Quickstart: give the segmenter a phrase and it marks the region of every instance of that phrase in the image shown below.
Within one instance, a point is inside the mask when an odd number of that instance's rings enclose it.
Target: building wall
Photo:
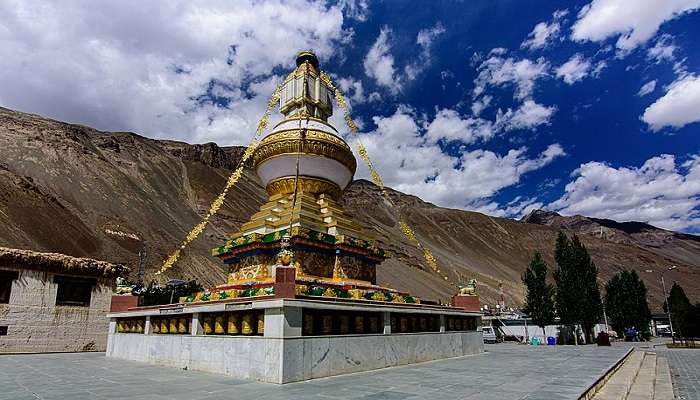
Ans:
[[[0,336],[0,353],[72,352],[79,351],[102,351],[106,349],[108,322],[106,315],[109,309],[112,292],[112,280],[107,278],[97,278],[97,284],[93,288],[89,307],[77,306],[56,306],[57,285],[54,281],[54,275],[84,277],[75,275],[14,268],[0,264],[0,270],[11,270],[18,271],[19,277],[13,281],[9,304],[0,304],[0,326],[7,326],[7,336]]]

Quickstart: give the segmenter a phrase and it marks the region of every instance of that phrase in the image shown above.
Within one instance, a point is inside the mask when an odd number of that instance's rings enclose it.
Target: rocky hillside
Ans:
[[[105,132],[0,108],[0,246],[59,252],[77,256],[86,256],[128,264],[135,278],[139,268],[139,250],[145,250],[146,278],[150,279],[168,252],[172,251],[190,227],[197,223],[221,188],[242,153],[242,147],[221,148],[213,144],[195,145],[171,141],[160,141],[125,132]],[[518,306],[524,297],[519,278],[534,250],[541,250],[551,265],[554,242],[558,229],[579,233],[600,269],[603,281],[623,268],[638,270],[650,288],[653,303],[660,304],[661,293],[658,275],[645,273],[645,269],[660,270],[669,265],[678,265],[678,269],[668,274],[669,281],[677,279],[694,299],[700,300],[700,241],[696,237],[662,230],[645,224],[625,223],[581,217],[564,217],[538,211],[519,221],[492,217],[478,213],[441,208],[400,192],[389,191],[400,209],[393,209],[383,199],[377,187],[365,180],[357,180],[347,189],[343,199],[345,207],[365,228],[365,233],[396,255],[379,267],[379,282],[408,291],[424,298],[447,299],[455,288],[426,270],[421,253],[403,238],[397,224],[400,211],[412,223],[419,237],[434,253],[453,283],[472,277],[479,279],[481,296],[492,303],[500,297],[499,282],[507,303]],[[224,241],[227,233],[235,231],[265,201],[265,193],[254,173],[247,171],[203,236],[188,249],[168,277],[195,278],[207,285],[222,283],[224,273],[218,260],[210,256],[209,250]]]

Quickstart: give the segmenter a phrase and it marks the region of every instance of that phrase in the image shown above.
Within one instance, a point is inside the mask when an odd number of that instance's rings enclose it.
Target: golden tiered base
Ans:
[[[253,233],[265,234],[284,229],[290,226],[306,228],[334,235],[349,235],[355,237],[361,237],[360,232],[361,228],[351,220],[331,197],[325,194],[316,194],[300,191],[297,195],[296,204],[292,207],[294,194],[273,194],[266,203],[261,206],[259,211],[252,216],[250,221],[243,225],[240,232],[231,236],[234,238]]]

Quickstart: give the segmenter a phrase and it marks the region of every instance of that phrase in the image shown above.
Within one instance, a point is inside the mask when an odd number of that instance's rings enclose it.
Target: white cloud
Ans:
[[[566,62],[556,69],[556,74],[557,78],[562,78],[566,83],[570,85],[584,78],[588,75],[591,65],[590,61],[586,60],[581,54],[575,54]]]
[[[461,208],[469,208],[472,203],[492,196],[500,190],[519,182],[524,174],[542,168],[565,153],[559,144],[553,144],[534,157],[529,158],[527,148],[512,149],[502,155],[488,150],[473,150],[454,156],[443,153],[433,138],[428,138],[416,122],[411,109],[401,105],[394,114],[388,117],[374,117],[374,123],[378,126],[375,131],[362,135],[361,139],[365,145],[370,155],[382,155],[371,158],[387,184],[401,191],[417,195],[426,200],[443,206]],[[440,117],[457,123],[457,117],[446,112]],[[368,176],[362,166],[360,175]]]
[[[700,6],[700,0],[593,0],[591,3],[582,8],[578,15],[578,19],[572,29],[572,39],[579,41],[602,41],[612,36],[619,36],[616,45],[622,52],[629,51],[653,37],[664,22],[674,19],[680,15],[697,10]]]
[[[642,97],[654,91],[656,87],[657,80],[653,80],[644,84],[640,89],[638,93],[638,96]]]
[[[436,38],[443,34],[446,30],[439,21],[434,27],[420,30],[416,38],[416,42],[421,49],[417,58],[414,62],[410,63],[404,68],[404,72],[408,80],[413,80],[431,64],[431,51],[432,45]]]
[[[601,162],[589,162],[581,165],[574,173],[575,179],[565,187],[565,194],[547,207],[567,215],[579,214],[588,216],[613,219],[619,221],[643,221],[662,228],[677,230],[692,230],[700,227],[700,214],[697,209],[700,205],[700,155],[693,156],[689,161],[677,166],[674,156],[665,154],[648,159],[641,167],[625,167],[615,168]]]
[[[168,1],[156,2],[124,1],[106,3],[8,1],[0,2],[0,71],[0,101],[4,106],[33,112],[68,121],[84,123],[105,130],[136,131],[154,137],[168,137],[192,142],[215,141],[222,145],[247,143],[279,77],[268,75],[274,67],[292,68],[295,51],[313,47],[322,59],[331,55],[344,36],[342,8],[304,0],[258,2],[242,0],[234,3],[212,1],[206,2]],[[212,95],[223,96],[218,103],[204,100],[208,92]]]
[[[337,85],[339,86],[345,96],[348,96],[351,101],[351,104],[360,104],[366,102],[368,99],[364,95],[364,91],[362,82],[351,77],[347,78],[341,78],[336,80]]]
[[[522,42],[521,47],[532,50],[544,48],[546,47],[557,38],[561,30],[560,19],[568,14],[568,10],[558,10],[553,13],[553,21],[549,23],[545,22],[541,22],[536,25],[530,33],[525,41]]]
[[[339,5],[343,8],[344,14],[348,17],[356,20],[362,22],[366,21],[368,17],[369,13],[369,0],[340,0]]]
[[[523,101],[520,107],[515,110],[508,109],[505,113],[499,112],[496,119],[496,126],[501,129],[507,131],[519,129],[532,129],[544,124],[549,124],[551,118],[556,111],[556,106],[547,107],[537,103],[530,99]]]
[[[433,121],[427,125],[426,134],[429,143],[435,143],[443,139],[448,142],[453,141],[460,141],[465,144],[469,144],[479,140],[487,140],[493,137],[495,133],[494,128],[490,122],[480,118],[462,118],[457,111],[449,109],[443,109],[438,111]]]
[[[523,99],[531,96],[536,80],[548,76],[549,65],[544,58],[540,58],[534,61],[527,59],[516,60],[512,57],[506,58],[502,56],[505,54],[505,49],[494,49],[489,53],[489,58],[482,62],[478,67],[479,74],[475,80],[474,96],[479,96],[490,86],[499,87],[513,84],[516,88],[514,97],[518,99]]]
[[[673,82],[667,89],[666,93],[647,108],[644,112],[641,118],[644,122],[648,124],[653,131],[658,131],[664,127],[669,126],[676,128],[680,128],[688,124],[700,121],[700,76],[694,75],[685,75]]]
[[[392,32],[388,27],[382,27],[379,35],[367,54],[363,62],[365,73],[368,77],[373,78],[378,84],[387,88],[394,94],[398,93],[401,89],[401,84],[394,65],[395,59],[391,53],[390,36]]]
[[[655,43],[653,47],[650,47],[647,51],[647,56],[650,60],[654,60],[657,64],[663,61],[667,61],[671,62],[675,61],[675,51],[677,50],[677,46],[673,42],[673,37],[668,34],[662,34],[659,38]]]

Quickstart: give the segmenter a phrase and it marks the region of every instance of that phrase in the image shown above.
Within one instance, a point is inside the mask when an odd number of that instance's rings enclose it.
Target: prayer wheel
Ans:
[[[143,333],[144,329],[144,322],[140,319],[136,321],[136,332],[139,333]]]
[[[370,332],[375,333],[377,333],[379,330],[379,321],[378,317],[369,317],[369,328]]]
[[[349,317],[346,315],[341,315],[339,319],[339,329],[341,334],[345,334],[349,333]]]
[[[332,315],[324,315],[322,316],[321,333],[327,335],[332,334],[333,330],[333,319]]]
[[[242,318],[242,334],[245,335],[252,335],[253,333],[253,314],[251,313],[245,313]]]
[[[354,329],[355,333],[364,333],[364,317],[360,315],[354,317]]]
[[[158,319],[151,319],[151,323],[152,331],[155,335],[156,334],[160,333],[160,323]]]
[[[424,332],[428,330],[428,323],[427,318],[423,317],[421,317],[419,323],[419,325],[420,331]]]
[[[184,334],[182,333],[188,333],[188,319],[183,317],[178,319],[178,333]]]
[[[129,332],[132,333],[136,333],[137,331],[136,322],[135,320],[131,320],[128,322],[129,326]]]
[[[165,334],[169,333],[168,330],[168,326],[167,319],[164,318],[160,320],[160,332],[161,334]]]
[[[411,320],[410,328],[411,332],[415,332],[419,330],[418,318],[416,317],[412,317]]]
[[[392,333],[396,333],[398,332],[397,319],[397,318],[392,316],[390,320],[391,330]]]
[[[448,330],[454,330],[455,326],[455,322],[453,318],[448,318]]]
[[[217,334],[223,334],[225,333],[224,322],[224,316],[222,315],[218,315],[215,317],[214,332]]]
[[[124,332],[124,321],[121,320],[117,322],[117,332],[121,333]]]
[[[314,331],[314,315],[309,313],[305,313],[303,319],[303,335],[307,335],[308,336],[313,335]]]
[[[177,333],[178,331],[178,322],[177,318],[170,318],[169,321],[169,333]]]
[[[234,313],[234,314],[230,314],[228,317],[228,321],[227,332],[230,335],[239,335],[241,332],[240,314]]]
[[[203,331],[205,335],[210,334],[213,332],[213,322],[211,317],[204,317],[203,320],[202,327],[203,325]]]
[[[400,332],[402,332],[403,333],[408,331],[408,318],[404,317],[400,318]]]
[[[462,330],[462,320],[459,318],[458,317],[455,321],[455,329],[458,330]]]
[[[264,313],[262,312],[258,314],[257,319],[257,332],[255,332],[259,335],[264,335]]]

